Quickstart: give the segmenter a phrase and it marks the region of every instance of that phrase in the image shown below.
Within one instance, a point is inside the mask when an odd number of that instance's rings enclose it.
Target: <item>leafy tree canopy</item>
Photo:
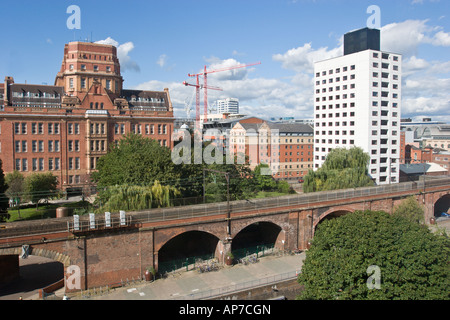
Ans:
[[[393,213],[394,215],[403,217],[413,222],[419,223],[423,223],[425,219],[424,218],[424,209],[417,201],[414,196],[410,196],[412,197],[409,197],[400,204],[395,208]]]
[[[9,204],[9,200],[5,193],[8,187],[8,186],[5,181],[5,177],[4,172],[2,166],[2,161],[0,158],[0,222],[2,222],[9,218],[9,216],[7,212]]]
[[[405,299],[449,299],[450,271],[448,264],[450,248],[450,241],[447,237],[431,233],[427,227],[398,216],[391,216],[384,212],[360,211],[337,218],[323,221],[319,225],[306,256],[298,282],[305,287],[298,298],[303,299],[382,300]],[[369,266],[378,266],[380,271],[380,285],[379,289],[374,288],[367,285],[369,278],[373,274],[368,274]]]
[[[333,149],[328,155],[322,167],[315,171],[310,170],[304,179],[303,191],[307,193],[311,192],[322,191],[373,186],[374,183],[368,175],[368,164],[371,157],[358,147],[354,147],[350,149],[340,148]]]
[[[152,185],[156,180],[161,181],[166,181],[177,180],[181,175],[171,160],[170,149],[162,146],[155,140],[146,138],[141,135],[131,133],[126,135],[123,139],[119,140],[118,145],[113,146],[108,153],[100,158],[97,164],[97,172],[92,173],[92,179],[100,187],[128,184],[129,185]]]
[[[58,185],[57,178],[50,172],[46,173],[34,173],[30,175],[25,178],[25,191],[27,199],[33,203],[37,204],[42,199],[47,199],[55,194]]]
[[[151,186],[141,186],[119,185],[107,188],[105,192],[100,193],[99,198],[103,205],[97,212],[103,212],[107,211],[112,212],[116,212],[122,210],[133,211],[143,210],[158,207],[166,207],[170,206],[170,199],[179,194],[179,191],[175,188],[171,186],[163,186],[157,181]]]

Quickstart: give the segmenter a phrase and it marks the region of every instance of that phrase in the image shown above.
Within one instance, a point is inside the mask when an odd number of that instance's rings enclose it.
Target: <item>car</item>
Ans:
[[[299,184],[300,183],[304,183],[304,181],[301,177],[300,179],[298,179]]]

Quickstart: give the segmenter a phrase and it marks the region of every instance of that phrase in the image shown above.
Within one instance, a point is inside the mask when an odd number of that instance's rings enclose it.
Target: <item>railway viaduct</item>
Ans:
[[[113,284],[126,279],[138,279],[142,277],[147,267],[154,266],[157,271],[162,263],[171,259],[183,259],[192,254],[211,254],[223,262],[228,252],[233,252],[250,244],[256,245],[270,243],[280,250],[306,250],[316,228],[321,221],[359,210],[380,210],[392,213],[395,207],[412,194],[424,206],[426,223],[430,223],[436,211],[448,210],[450,201],[450,178],[445,178],[416,183],[410,182],[393,185],[269,198],[246,201],[240,201],[149,210],[144,212],[127,212],[124,219],[120,219],[119,213],[111,213],[111,222],[107,223],[103,215],[97,215],[94,222],[87,216],[81,216],[78,224],[74,224],[73,217],[22,222],[6,223],[0,231],[0,255],[21,255],[25,247],[28,254],[46,257],[62,263],[66,272],[70,266],[77,266],[80,273],[80,290]]]

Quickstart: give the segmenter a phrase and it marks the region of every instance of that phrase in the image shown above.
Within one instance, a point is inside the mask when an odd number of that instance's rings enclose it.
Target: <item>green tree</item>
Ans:
[[[37,209],[39,201],[43,199],[47,199],[52,196],[56,194],[58,182],[57,181],[57,177],[50,172],[46,173],[34,173],[30,175],[25,178],[25,193],[28,200],[35,204]]]
[[[131,133],[125,136],[119,141],[117,146],[112,146],[109,152],[100,158],[97,165],[97,172],[92,173],[92,178],[99,188],[117,185],[152,185],[156,180],[176,183],[180,177],[180,173],[171,160],[170,148],[161,146],[158,141],[135,134]]]
[[[103,205],[96,212],[103,212],[108,211],[110,212],[123,210],[128,211],[135,211],[148,209],[156,207],[167,207],[171,205],[170,200],[179,194],[179,191],[175,188],[171,186],[164,186],[159,183],[159,181],[155,181],[153,185],[149,186],[123,185],[118,185],[106,188],[106,190],[102,191],[99,196]]]
[[[448,263],[450,248],[450,240],[446,237],[432,233],[426,226],[417,224],[399,216],[392,216],[384,212],[364,211],[359,211],[337,218],[323,221],[319,225],[306,256],[298,282],[305,287],[298,298],[303,299],[317,299],[368,300],[449,299],[450,269]],[[368,271],[369,266],[377,266],[380,271],[380,289],[368,287],[368,281],[372,275]]]
[[[269,165],[265,164],[260,164],[255,167],[254,172],[254,177],[256,185],[260,190],[265,191],[270,191],[276,188],[277,188],[277,182],[273,179],[272,175],[263,174],[261,173],[266,173],[270,169]]]
[[[333,149],[328,155],[322,167],[315,171],[310,170],[304,179],[303,191],[306,193],[320,191],[332,190],[373,186],[374,184],[370,177],[368,175],[368,164],[371,157],[358,147],[354,147],[349,149],[341,148]]]
[[[18,206],[18,215],[19,219],[21,218],[20,213],[20,202],[22,202],[23,197],[25,189],[25,179],[23,175],[18,171],[14,170],[14,171],[9,173],[5,176],[5,180],[8,186],[8,188],[5,193],[8,198],[15,200],[13,201],[18,201],[19,205]]]
[[[5,193],[8,187],[5,181],[5,177],[4,172],[2,166],[2,161],[0,158],[0,222],[3,222],[9,219],[8,209],[9,205],[9,200]]]
[[[395,207],[393,214],[396,216],[400,216],[406,218],[411,221],[413,222],[420,223],[424,223],[425,221],[424,215],[424,211],[423,207],[419,204],[414,196],[410,196],[400,204],[399,205]]]

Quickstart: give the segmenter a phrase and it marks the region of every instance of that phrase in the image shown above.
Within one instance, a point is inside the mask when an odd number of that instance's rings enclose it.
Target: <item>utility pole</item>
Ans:
[[[231,239],[231,217],[230,196],[230,191],[229,187],[230,183],[230,176],[228,172],[225,172],[212,169],[203,169],[203,199],[204,203],[206,203],[206,199],[205,190],[206,189],[205,184],[205,173],[206,171],[218,173],[224,175],[227,183],[227,219],[226,217],[227,223],[227,237]]]

